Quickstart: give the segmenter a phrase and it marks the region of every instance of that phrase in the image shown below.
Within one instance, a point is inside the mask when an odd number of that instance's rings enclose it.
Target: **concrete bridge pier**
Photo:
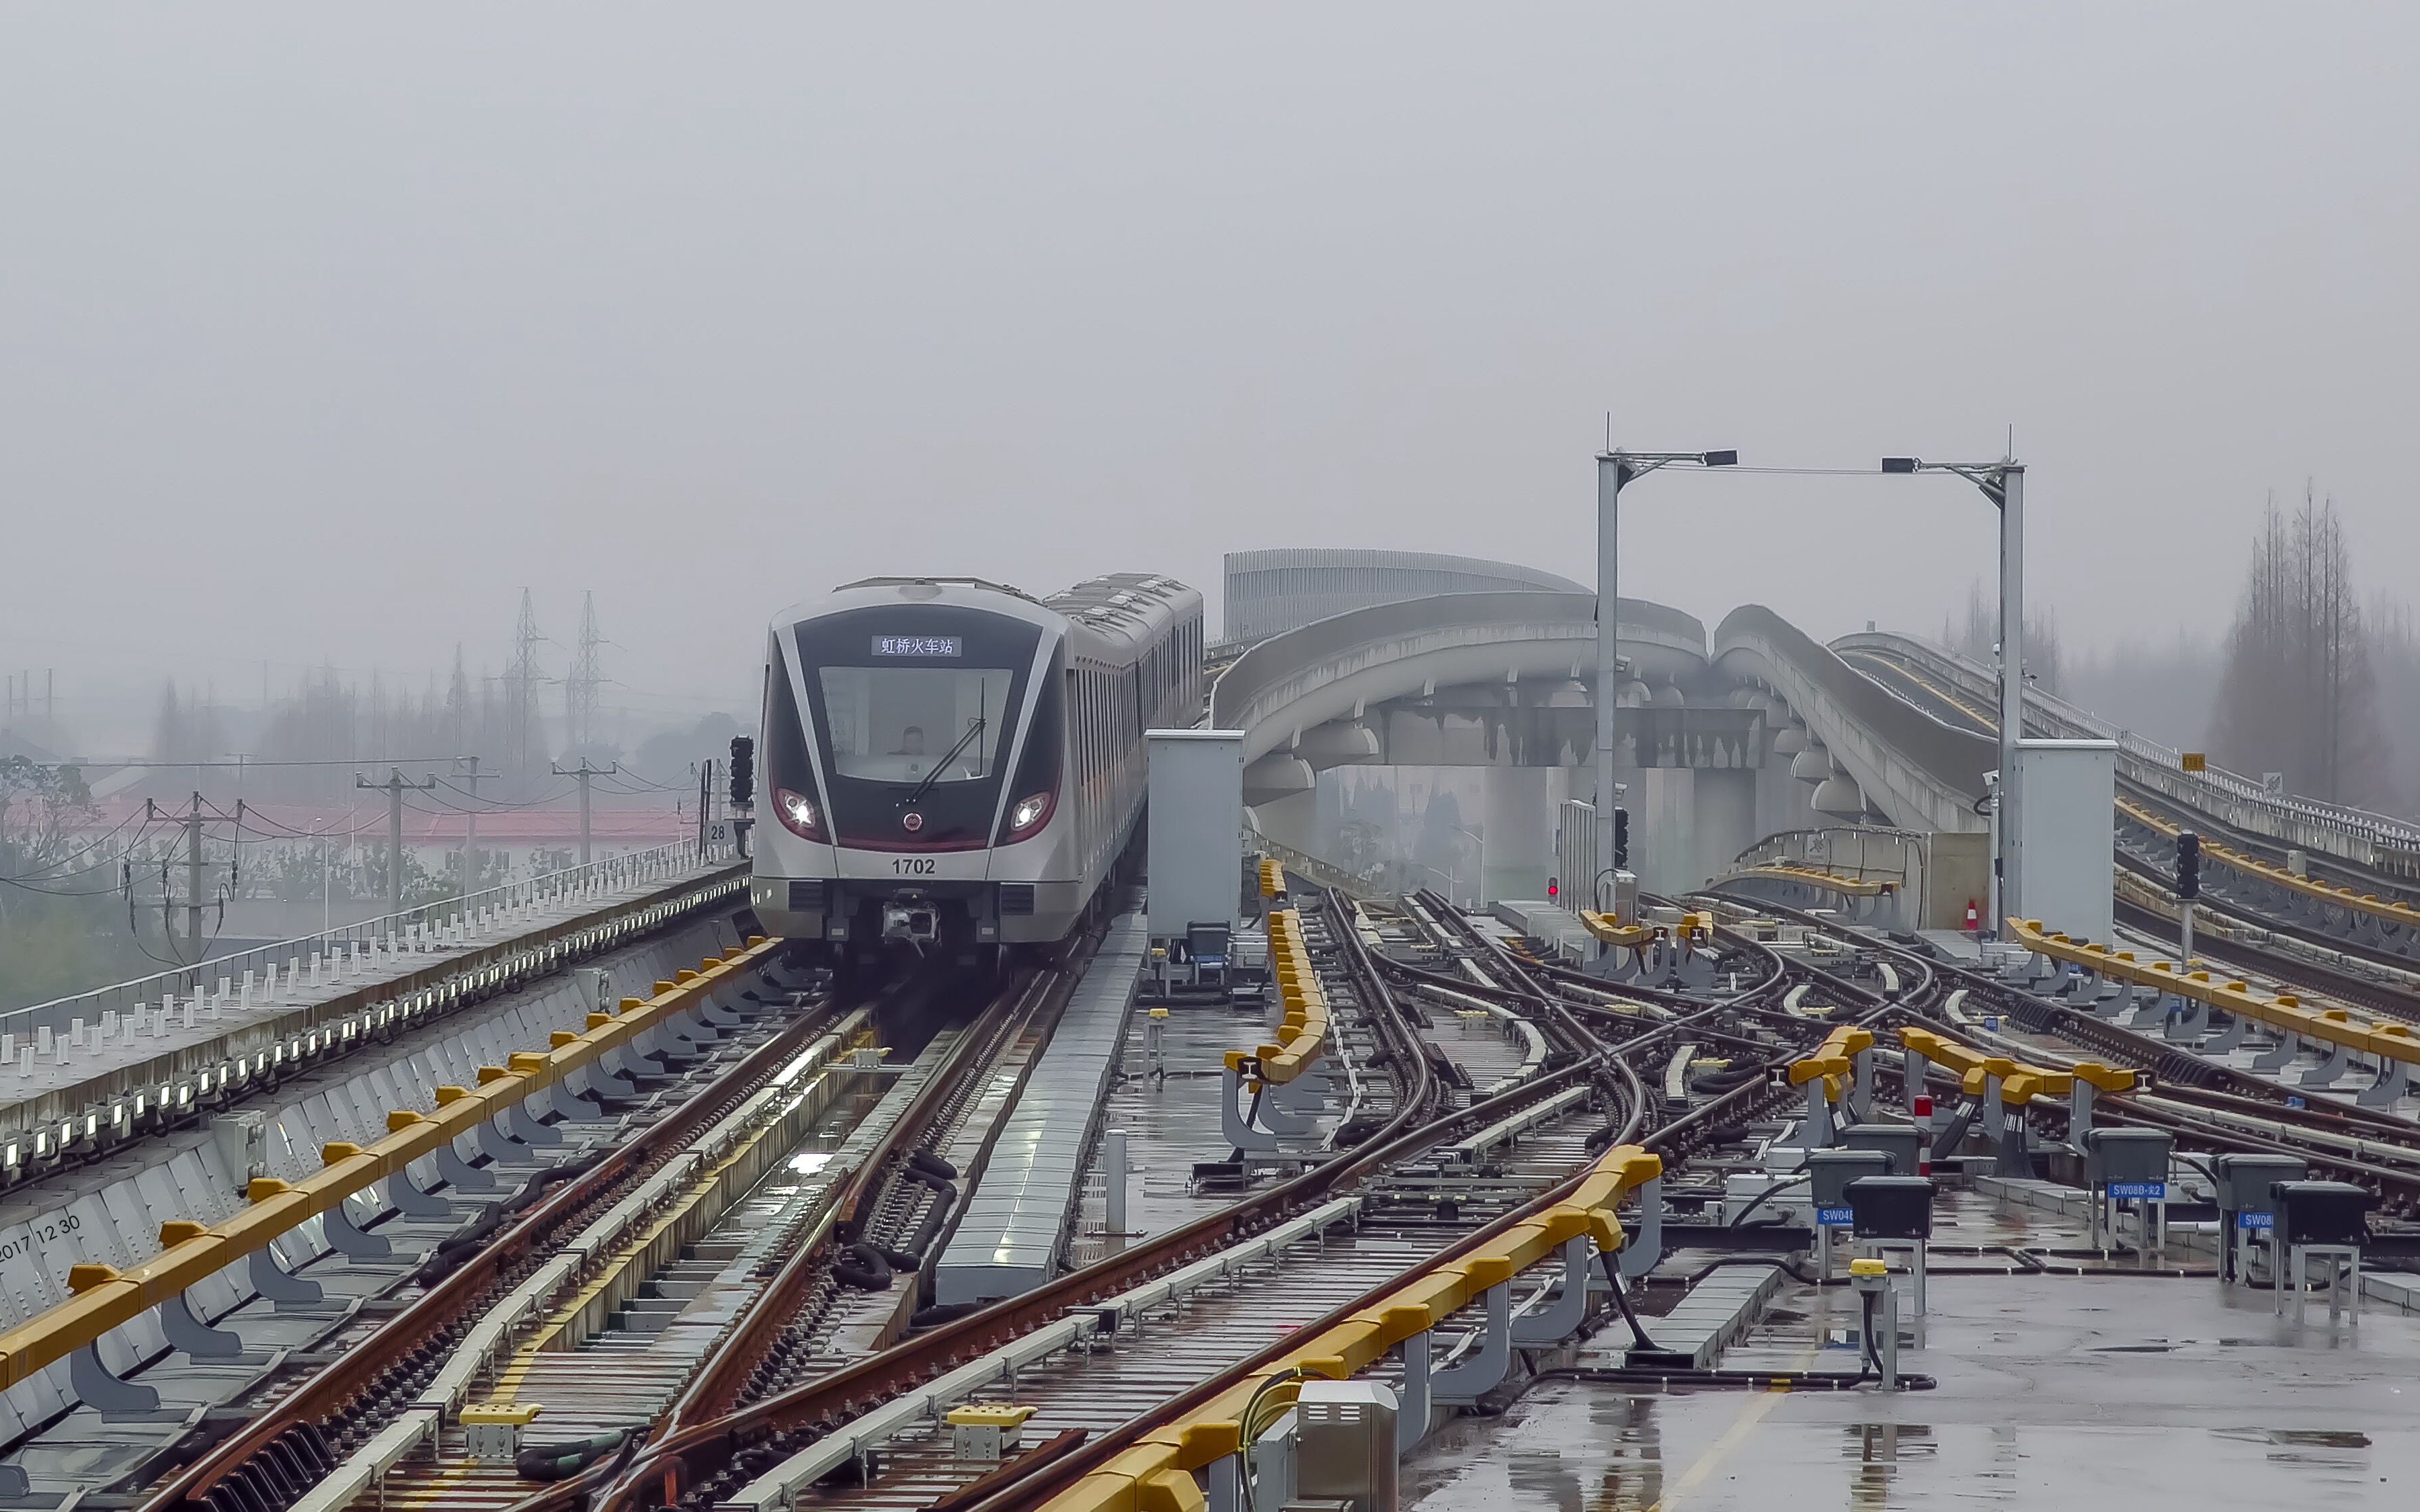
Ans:
[[[1558,770],[1542,767],[1490,767],[1484,773],[1482,834],[1485,840],[1483,894],[1486,899],[1543,899],[1554,864],[1556,815],[1559,801]]]

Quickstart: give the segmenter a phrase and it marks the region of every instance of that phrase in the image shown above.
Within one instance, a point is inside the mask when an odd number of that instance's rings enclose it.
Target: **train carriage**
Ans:
[[[778,615],[768,634],[763,728],[764,786],[772,822],[756,826],[752,906],[768,930],[795,940],[826,942],[836,964],[892,950],[976,954],[1060,940],[1077,927],[1139,844],[1146,785],[1146,729],[1196,724],[1202,714],[1202,598],[1171,578],[1136,574],[1094,579],[1044,600],[982,579],[880,578],[853,583]]]

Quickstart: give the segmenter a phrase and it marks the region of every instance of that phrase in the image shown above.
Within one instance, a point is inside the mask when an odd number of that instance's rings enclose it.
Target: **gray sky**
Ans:
[[[2420,18],[2410,7],[2204,4],[2162,6],[1299,7],[10,7],[0,14],[0,658],[90,680],[161,667],[256,698],[261,659],[423,673],[461,640],[499,662],[521,584],[562,640],[595,588],[619,676],[670,712],[751,698],[763,621],[781,604],[871,571],[981,572],[1041,591],[1103,569],[1164,569],[1215,592],[1221,549],[1286,544],[1390,545],[1500,555],[1585,575],[1602,416],[1638,447],[1738,446],[1751,463],[1868,464],[1884,452],[1995,456],[2009,424],[2032,470],[2033,577],[2075,643],[2223,624],[2262,493],[2314,476],[2346,506],[2366,586],[2420,549],[2405,449],[2420,345],[2420,95],[2408,77]],[[1661,476],[1630,494],[1626,589],[1707,616],[1758,598],[1830,635],[1869,620],[1931,632],[1990,559],[1990,511],[1954,481]]]

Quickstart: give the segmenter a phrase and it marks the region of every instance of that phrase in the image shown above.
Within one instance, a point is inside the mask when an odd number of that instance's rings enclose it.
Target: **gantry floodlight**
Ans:
[[[1594,868],[1597,883],[1584,902],[1601,910],[1611,906],[1604,892],[1615,869],[1613,826],[1608,818],[1617,788],[1613,777],[1615,744],[1614,712],[1619,668],[1618,633],[1618,510],[1620,488],[1637,478],[1667,466],[1679,465],[1709,469],[1738,466],[1739,453],[1734,449],[1680,453],[1647,453],[1612,448],[1599,455],[1598,653],[1596,686],[1596,837]]]
[[[1999,779],[1993,803],[1994,861],[1991,882],[1993,898],[1990,923],[1996,935],[2005,919],[2024,914],[2017,815],[2022,799],[2016,776],[2017,747],[2023,733],[2024,546],[2024,464],[2011,457],[1983,463],[1932,462],[1906,456],[1882,458],[1883,473],[1948,472],[1973,482],[1997,510],[2000,517]]]

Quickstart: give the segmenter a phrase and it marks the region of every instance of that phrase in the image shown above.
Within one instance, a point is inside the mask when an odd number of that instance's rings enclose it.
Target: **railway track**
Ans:
[[[2148,1072],[2152,1082],[2145,1091],[2096,1103],[2095,1120],[2164,1128],[2177,1136],[2178,1149],[2191,1152],[2289,1152],[2306,1159],[2318,1174],[2362,1184],[2378,1195],[2383,1215],[2400,1219],[2420,1218],[2420,1124],[2410,1118],[2335,1101],[2307,1099],[2280,1084],[2022,990],[1985,973],[1931,958],[1893,940],[1758,899],[1747,904],[1854,940],[1863,952],[1929,964],[1945,986],[2040,1038],[2066,1041],[2109,1063]],[[1921,1017],[1924,1026],[1988,1054],[2039,1058],[2027,1044],[1978,1031],[1970,1021],[1934,1012]],[[2025,1115],[2046,1137],[2066,1137],[2065,1104],[2037,1098]]]
[[[1010,1301],[925,1329],[838,1372],[662,1436],[588,1502],[593,1509],[725,1505],[923,1505],[947,1495],[969,1506],[1027,1504],[1087,1473],[1116,1446],[1245,1370],[1290,1336],[1399,1281],[1404,1272],[1478,1241],[1567,1187],[1596,1151],[1642,1133],[1659,1115],[1633,1061],[1657,1054],[1670,1026],[1660,1022],[1617,1040],[1534,980],[1497,945],[1467,931],[1451,910],[1417,899],[1405,914],[1435,935],[1432,944],[1480,963],[1481,990],[1515,998],[1549,1048],[1549,1062],[1493,1096],[1459,1087],[1362,934],[1367,918],[1342,894],[1326,894],[1311,950],[1331,998],[1355,1003],[1393,1090],[1359,1137],[1273,1186]],[[1094,1342],[1080,1350],[1049,1348],[1016,1368],[1016,1396],[1051,1426],[1051,1452],[1025,1458],[1016,1486],[975,1487],[932,1435],[892,1450],[891,1470],[855,1487],[817,1483],[853,1460],[854,1423],[946,1371],[1054,1337],[1050,1331],[1142,1285],[1174,1276],[1342,1203],[1357,1214],[1357,1231],[1316,1251],[1281,1251],[1226,1279],[1216,1297],[1187,1302],[1185,1325],[1172,1331],[1149,1320],[1145,1351]],[[1461,1134],[1575,1088],[1588,1095],[1569,1113],[1526,1137],[1517,1160],[1448,1201],[1419,1162]],[[1659,1134],[1678,1156],[1788,1098],[1760,1076],[1705,1105],[1732,1117],[1685,1117]],[[1783,1060],[1828,1026],[1787,1016]],[[1782,976],[1776,961],[1738,998],[1775,989]],[[523,1512],[569,1503],[552,1492],[523,1504]],[[1700,1012],[1728,1013],[1730,1004],[1693,1004]]]
[[[1439,1123],[1444,1089],[1408,1021],[1398,1014],[1362,959],[1360,942],[1349,923],[1350,903],[1331,895],[1326,901],[1327,958],[1316,963],[1347,989],[1385,1047],[1396,1092],[1387,1117],[1358,1144],[1259,1192],[1019,1296],[912,1333],[897,1343],[830,1374],[660,1436],[628,1467],[588,1498],[592,1509],[706,1505],[726,1500],[839,1424],[952,1367],[1059,1322],[1064,1316],[1272,1230],[1387,1167],[1411,1140],[1439,1141],[1466,1122],[1497,1116],[1544,1091],[1529,1089],[1476,1104]],[[571,1504],[570,1487],[523,1503],[527,1512]],[[1552,1090],[1577,1079],[1564,1072]]]
[[[684,1149],[762,1090],[838,1017],[830,1002],[799,996],[793,1015],[732,1065],[693,1070],[694,1089],[666,1103],[662,1118],[630,1134],[590,1167],[465,1247],[452,1269],[425,1265],[406,1278],[382,1309],[365,1311],[321,1348],[324,1365],[269,1377],[249,1396],[226,1405],[221,1423],[239,1412],[254,1414],[248,1426],[214,1443],[187,1440],[147,1467],[146,1507],[252,1511],[288,1504],[307,1486],[306,1473],[329,1468],[366,1442],[430,1381],[474,1319],[526,1279],[566,1241],[661,1172]]]
[[[1677,1026],[1664,1022],[1614,1041],[1584,1024],[1565,994],[1551,989],[1495,941],[1472,929],[1446,901],[1430,895],[1410,900],[1405,912],[1429,933],[1435,951],[1471,969],[1469,987],[1527,1007],[1554,1026],[1549,1032],[1572,1057],[1558,1077],[1581,1070],[1607,1075],[1616,1095],[1608,1121],[1569,1152],[1552,1151],[1549,1162],[1572,1175],[1496,1213],[1430,1257],[1431,1263],[1464,1254],[1571,1193],[1587,1156],[1610,1145],[1640,1141],[1665,1157],[1668,1170],[1714,1143],[1730,1139],[1739,1123],[1773,1114],[1791,1098],[1767,1075],[1753,1076],[1668,1121],[1646,1093],[1631,1058],[1648,1054]],[[1291,1349],[1293,1336],[1325,1329],[1374,1304],[1403,1280],[1400,1270],[1253,1351],[1060,1453],[1045,1458],[1012,1483],[943,1504],[886,1500],[838,1492],[825,1504],[865,1507],[942,1504],[966,1512],[1011,1512],[1034,1507],[1104,1464],[1119,1446],[1173,1424],[1243,1382]],[[1770,958],[1757,983],[1723,1002],[1689,1004],[1697,1016],[1730,1013],[1754,996],[1787,985],[1780,961]],[[1457,984],[1459,979],[1389,963],[1377,974]],[[1820,1032],[1794,1019],[1801,1043],[1776,1055],[1769,1064],[1778,1065]],[[1362,1275],[1337,1270],[1337,1279],[1348,1288]],[[1512,1093],[1492,1101],[1509,1104],[1521,1094]]]
[[[958,1316],[908,1317],[911,1293],[853,1290],[841,1271],[868,1250],[912,1264],[954,1194],[934,1163],[987,1085],[1032,1054],[1073,972],[1044,970],[1010,985],[962,1030],[944,1035],[835,1142],[830,1165],[752,1184],[701,1230],[646,1261],[643,1285],[671,1305],[716,1288],[718,1326],[694,1328],[674,1347],[626,1319],[567,1352],[517,1339],[466,1398],[498,1408],[542,1399],[547,1411],[520,1463],[472,1463],[440,1427],[437,1454],[402,1454],[372,1482],[331,1482],[311,1509],[380,1505],[418,1512],[612,1512],[738,1505],[1025,1505],[1089,1472],[1114,1447],[1239,1377],[1301,1328],[1316,1327],[1557,1199],[1608,1145],[1638,1139],[1677,1164],[1796,1100],[1774,1073],[1839,1021],[1884,1025],[1925,1011],[1942,984],[1930,962],[1907,961],[1869,983],[1792,960],[1740,933],[1717,933],[1731,985],[1698,995],[1613,984],[1524,960],[1435,897],[1406,900],[1386,928],[1419,941],[1420,966],[1372,947],[1381,932],[1350,898],[1325,895],[1305,931],[1316,970],[1370,1045],[1352,1115],[1289,1176],[1010,1300]],[[273,1471],[318,1437],[322,1460],[377,1443],[478,1313],[535,1272],[550,1247],[630,1186],[596,1187],[497,1245],[480,1285],[441,1286],[354,1351],[401,1377],[332,1366],[163,1488],[148,1512],[280,1512],[299,1500]],[[846,1425],[970,1361],[1050,1340],[1069,1318],[1209,1266],[1219,1281],[1141,1319],[1147,1347],[1127,1347],[1114,1329],[1084,1349],[1047,1348],[1016,1371],[1017,1396],[1052,1427],[1050,1452],[1020,1457],[1016,1483],[980,1484],[938,1434],[900,1440],[883,1473],[843,1486],[825,1481]],[[1474,1088],[1411,999],[1423,994],[1481,1011],[1536,1054],[1493,1088]],[[1442,1180],[1433,1157],[1448,1142],[1559,1097],[1552,1111],[1481,1175]],[[845,1030],[848,1009],[826,1004],[761,1052],[712,1106],[726,1110],[763,1091],[765,1067],[794,1063],[801,1040]],[[1741,1070],[1675,1107],[1647,1087],[1674,1052],[1707,1043],[1726,1049]],[[629,1173],[660,1166],[662,1148],[717,1126],[703,1108],[619,1152]]]
[[[256,1415],[241,1431],[164,1470],[142,1504],[150,1511],[270,1512],[333,1494],[313,1488],[332,1472],[352,1466],[418,1423],[439,1449],[445,1442],[446,1403],[504,1386],[507,1402],[525,1386],[543,1383],[561,1422],[603,1433],[661,1396],[668,1383],[660,1336],[648,1340],[658,1356],[644,1370],[631,1357],[630,1318],[570,1331],[598,1351],[553,1356],[542,1344],[512,1347],[520,1316],[493,1330],[487,1323],[546,1300],[520,1294],[535,1281],[567,1292],[563,1305],[535,1311],[541,1341],[605,1297],[680,1289],[682,1259],[659,1267],[669,1222],[721,1184],[720,1199],[734,1198],[735,1141],[761,1142],[779,1117],[795,1119],[803,1074],[837,1061],[856,1027],[880,1019],[897,1029],[931,1013],[951,980],[935,972],[909,978],[856,1005],[809,1002],[735,1063],[691,1068],[690,1088],[651,1126],[632,1131],[597,1164],[469,1250],[464,1263],[448,1273],[421,1273],[427,1284],[396,1311],[365,1318],[318,1370],[234,1405]],[[878,1145],[834,1161],[819,1212],[838,1211],[848,1222],[889,1150]],[[458,1459],[446,1465],[441,1486],[464,1505],[500,1505],[527,1492],[515,1478],[465,1472]],[[799,1212],[766,1212],[763,1197],[741,1208],[770,1225],[766,1248],[778,1255],[799,1235]],[[404,1453],[380,1471],[380,1485],[401,1465],[397,1491],[409,1501],[414,1471],[431,1457]],[[596,1254],[582,1241],[617,1217],[635,1238]],[[559,1372],[552,1359],[596,1359],[620,1352],[619,1369]]]
[[[2261,915],[2241,903],[2206,894],[2198,901],[2195,955],[2248,969],[2341,1001],[2412,1023],[2420,1023],[2420,996],[2388,980],[2361,975],[2309,953],[2320,950],[2399,978],[2413,980],[2416,966],[2412,959],[2362,941]],[[2173,949],[2180,943],[2180,929],[2175,917],[2121,895],[2116,900],[2114,917],[2118,925],[2153,936]],[[2119,851],[2120,869],[2153,891],[2165,895],[2167,883],[2150,864]],[[2237,929],[2294,941],[2308,949],[2291,951],[2267,949],[2259,942],[2238,935]]]

